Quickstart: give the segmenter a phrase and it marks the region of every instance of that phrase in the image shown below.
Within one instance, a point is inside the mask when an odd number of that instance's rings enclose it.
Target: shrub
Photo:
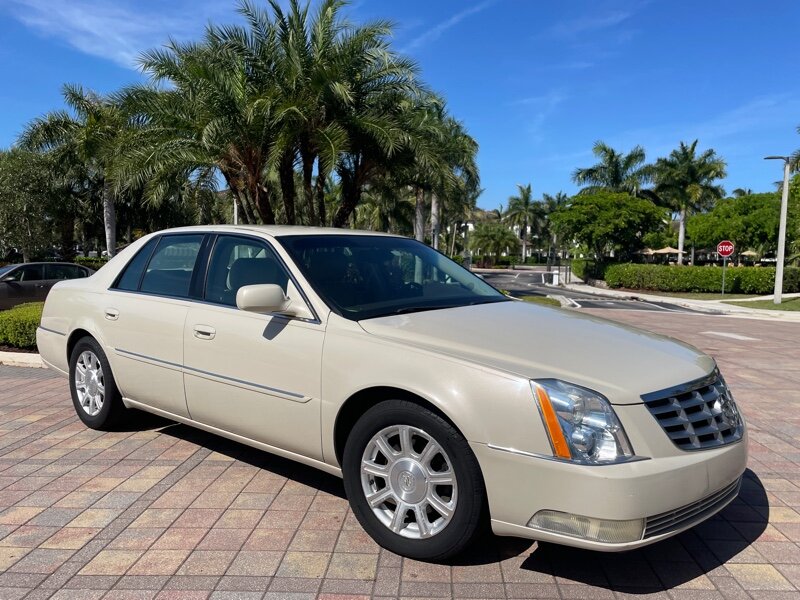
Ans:
[[[0,312],[0,344],[20,348],[34,348],[36,344],[36,330],[41,320],[44,303],[30,303],[19,305],[6,311]]]
[[[592,280],[604,280],[606,271],[609,266],[607,263],[598,262],[593,260],[583,259],[573,259],[571,262],[571,269],[573,274],[585,282]]]
[[[674,292],[720,292],[722,287],[722,268],[717,266],[704,267],[633,264],[610,265],[605,272],[605,280],[609,287]],[[729,267],[726,272],[725,293],[766,294],[772,293],[774,286],[775,268],[765,267]],[[784,292],[789,293],[800,291],[800,268],[786,267],[784,277]]]
[[[85,266],[94,270],[98,270],[108,262],[108,258],[76,256],[74,260],[75,263]]]

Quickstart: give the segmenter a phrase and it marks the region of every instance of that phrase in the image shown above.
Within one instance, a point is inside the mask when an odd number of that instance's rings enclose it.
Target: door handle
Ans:
[[[106,308],[104,312],[105,314],[105,318],[109,320],[117,320],[119,316],[119,312],[117,309],[111,308]]]
[[[196,338],[203,340],[210,340],[214,339],[216,332],[214,328],[210,326],[204,325],[195,325],[193,331]]]

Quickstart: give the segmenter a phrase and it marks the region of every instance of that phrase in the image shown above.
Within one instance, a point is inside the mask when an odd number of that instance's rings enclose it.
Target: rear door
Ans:
[[[115,377],[124,396],[131,399],[178,416],[188,417],[184,392],[182,369],[183,361],[183,330],[192,292],[194,269],[204,243],[205,234],[167,234],[153,239],[133,258],[104,299],[104,335],[115,356]]]

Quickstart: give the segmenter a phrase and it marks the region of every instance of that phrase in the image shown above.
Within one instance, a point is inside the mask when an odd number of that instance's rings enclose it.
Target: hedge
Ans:
[[[585,282],[589,280],[601,280],[605,278],[605,272],[608,267],[607,263],[598,262],[593,260],[581,259],[573,259],[571,262],[571,270],[573,274]]]
[[[667,292],[720,292],[722,287],[722,268],[715,266],[684,266],[633,264],[618,264],[607,267],[605,274],[605,281],[609,287],[660,291]],[[728,267],[726,274],[725,292],[763,295],[770,294],[774,291],[775,267]],[[800,267],[787,267],[784,271],[784,293],[800,292]]]
[[[22,348],[36,348],[36,330],[40,322],[44,303],[28,303],[19,305],[6,311],[0,312],[0,345]]]
[[[98,270],[108,262],[108,258],[92,257],[76,256],[74,260],[75,263],[85,266],[94,270]]]

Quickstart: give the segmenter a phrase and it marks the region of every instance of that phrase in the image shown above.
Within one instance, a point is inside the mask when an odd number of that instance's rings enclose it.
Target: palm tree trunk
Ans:
[[[281,159],[279,167],[279,177],[284,207],[286,224],[292,225],[296,224],[295,201],[296,193],[294,175],[294,152],[286,152]]]
[[[105,230],[106,246],[107,253],[109,257],[115,256],[116,242],[116,215],[111,185],[108,181],[104,180],[102,194],[104,226]]]
[[[440,210],[439,200],[437,194],[433,192],[431,203],[431,219],[432,241],[432,245],[433,249],[438,250],[439,246],[440,218],[439,214]]]
[[[678,253],[678,260],[677,264],[682,265],[683,263],[683,253],[685,238],[686,216],[686,208],[682,208],[679,215],[679,224]]]
[[[315,160],[314,154],[303,153],[302,158],[303,184],[303,190],[304,200],[308,214],[308,225],[319,225],[315,209],[313,183],[313,167]]]
[[[424,242],[424,210],[425,206],[424,191],[421,187],[416,189],[415,209],[414,232],[416,241]]]
[[[522,264],[524,265],[527,258],[527,228],[528,230],[527,218],[523,224],[522,235],[521,234],[522,249]]]
[[[325,200],[325,185],[327,178],[327,173],[323,172],[318,163],[318,172],[315,188],[315,198],[317,206],[317,217],[321,226],[327,226],[327,220]]]

